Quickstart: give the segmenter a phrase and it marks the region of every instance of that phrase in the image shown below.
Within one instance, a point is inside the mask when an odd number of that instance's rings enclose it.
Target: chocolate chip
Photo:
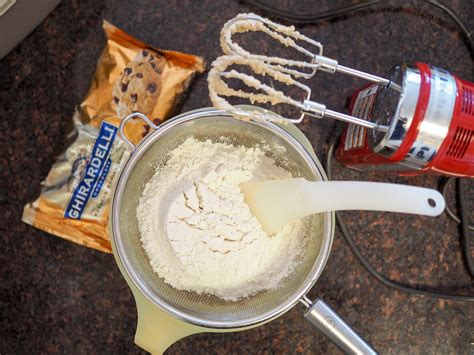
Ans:
[[[153,69],[157,68],[156,67],[156,64],[152,62],[150,63]]]
[[[138,98],[138,95],[136,94],[131,94],[131,101],[134,103],[136,103]]]
[[[122,84],[121,87],[121,91],[124,92],[127,90],[128,84],[127,82],[126,84]]]
[[[150,131],[150,126],[145,126],[143,127],[144,129],[144,133],[143,131],[142,135],[144,138]]]
[[[131,74],[132,70],[131,68],[127,67],[124,69],[124,70],[125,75],[129,76],[127,75]]]
[[[149,52],[145,50],[143,50],[142,53],[143,57],[144,57],[148,56]]]
[[[119,99],[117,97],[113,97],[113,102],[114,100],[115,104],[118,104],[119,103]]]
[[[154,93],[156,91],[157,87],[155,83],[150,83],[149,85],[148,83],[147,89],[150,93]]]
[[[136,77],[141,78],[143,78],[143,74],[142,73],[138,73],[137,72]]]

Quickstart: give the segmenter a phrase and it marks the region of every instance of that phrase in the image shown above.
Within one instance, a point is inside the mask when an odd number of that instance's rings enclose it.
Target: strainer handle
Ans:
[[[167,314],[160,308],[147,299],[126,276],[125,278],[131,289],[134,296],[137,308],[137,325],[135,337],[135,344],[152,354],[162,354],[173,344],[177,341],[187,336],[198,333],[211,331],[207,328],[199,327],[179,320]]]
[[[155,130],[159,128],[159,126],[155,124],[145,115],[139,112],[134,112],[124,117],[121,122],[119,128],[119,134],[121,139],[127,144],[131,147],[132,151],[136,150],[136,146],[126,137],[124,130],[125,125],[129,120],[133,118],[138,117],[145,121],[149,126]]]
[[[313,305],[306,297],[303,303],[309,307],[304,316],[308,321],[326,336],[342,351],[347,354],[362,354],[367,355],[377,354],[377,352],[363,339],[328,305],[324,301],[320,299],[313,303]]]

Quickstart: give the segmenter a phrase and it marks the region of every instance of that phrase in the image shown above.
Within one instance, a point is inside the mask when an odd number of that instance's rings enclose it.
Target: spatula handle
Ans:
[[[309,208],[317,206],[323,211],[356,210],[384,211],[416,214],[430,216],[437,216],[441,214],[445,207],[445,201],[443,197],[437,190],[426,188],[403,185],[398,184],[352,181],[327,181],[313,182],[307,181],[308,187],[307,191],[311,194],[310,198],[306,199]]]

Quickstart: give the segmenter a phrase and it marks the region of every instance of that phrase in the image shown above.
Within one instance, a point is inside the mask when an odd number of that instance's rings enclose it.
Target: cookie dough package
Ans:
[[[40,229],[83,245],[111,253],[111,247],[107,230],[109,207],[113,185],[118,174],[129,154],[129,149],[118,136],[118,127],[122,118],[127,114],[137,111],[145,114],[157,123],[167,118],[188,87],[194,75],[204,70],[203,60],[196,56],[153,48],[141,42],[105,21],[103,27],[107,37],[107,43],[99,59],[91,87],[84,100],[77,108],[73,116],[74,128],[67,138],[69,146],[57,159],[43,183],[41,195],[37,200],[25,206],[22,220]],[[126,124],[125,133],[135,143],[141,140],[148,132],[149,127],[140,120],[133,120]]]

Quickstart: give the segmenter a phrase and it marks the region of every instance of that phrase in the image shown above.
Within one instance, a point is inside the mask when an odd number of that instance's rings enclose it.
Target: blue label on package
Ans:
[[[105,180],[111,165],[111,161],[109,157],[118,128],[106,122],[103,122],[100,129],[99,135],[96,140],[88,163],[85,170],[84,176],[75,189],[65,211],[64,216],[71,219],[80,219],[90,198],[96,198],[99,194],[101,188]]]
[[[105,164],[99,179],[98,180],[97,184],[95,186],[94,190],[92,194],[92,198],[96,199],[101,190],[109,171],[112,164],[112,162],[110,158],[109,158]]]

